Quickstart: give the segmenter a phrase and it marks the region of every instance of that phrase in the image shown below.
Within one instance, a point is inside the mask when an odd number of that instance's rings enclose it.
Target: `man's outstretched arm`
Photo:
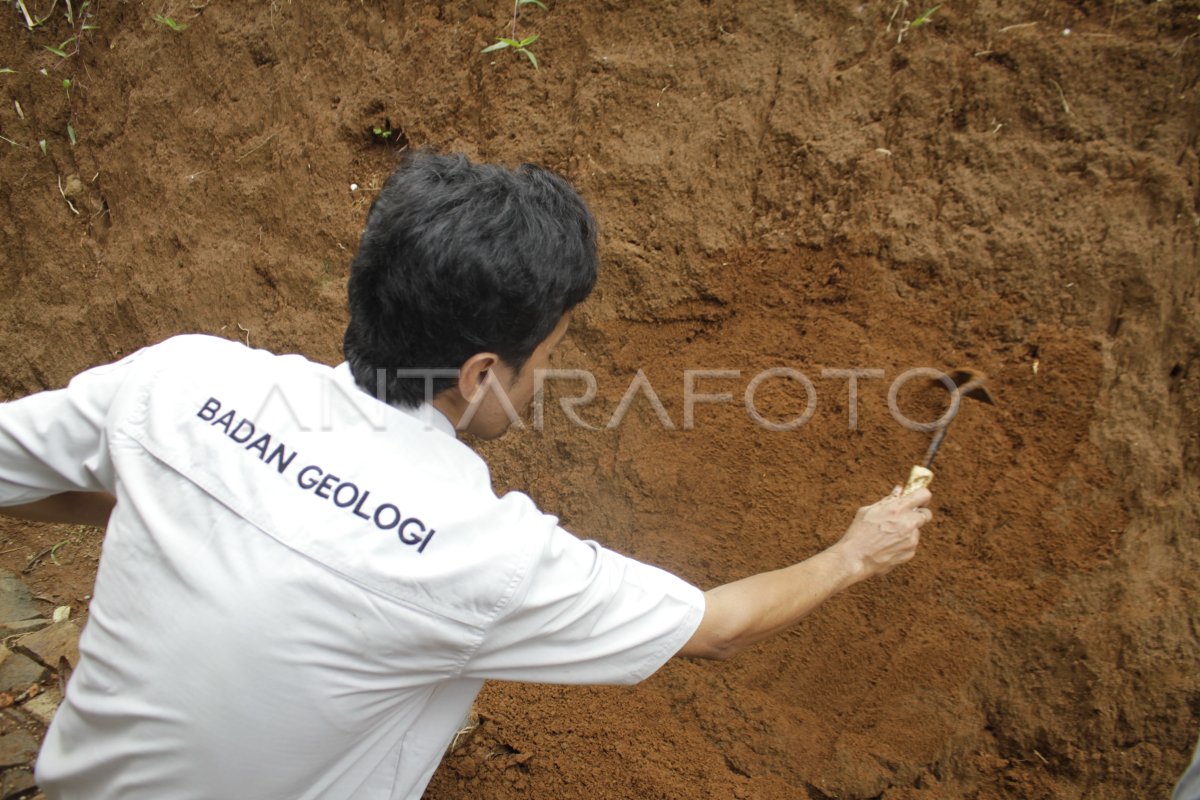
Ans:
[[[904,497],[892,496],[860,509],[841,541],[826,550],[789,567],[756,575],[714,588],[705,593],[706,608],[700,627],[679,652],[678,656],[726,659],[752,645],[790,627],[834,594],[862,580],[887,572],[913,557],[919,538],[919,530],[933,515],[925,506],[932,496],[926,488]]]
[[[40,522],[90,525],[102,528],[106,526],[116,501],[112,495],[101,492],[90,492],[72,491],[58,494],[36,501],[19,505],[0,507],[0,515]]]

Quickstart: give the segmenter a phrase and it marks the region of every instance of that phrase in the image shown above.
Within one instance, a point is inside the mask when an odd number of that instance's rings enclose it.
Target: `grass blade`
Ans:
[[[910,24],[909,28],[915,28],[921,26],[930,22],[935,12],[941,8],[941,4],[938,4],[924,12]]]
[[[155,21],[177,33],[182,33],[189,25],[175,21],[172,17],[160,14],[154,16]]]
[[[36,25],[28,11],[23,0],[16,0],[16,4],[24,17],[28,29],[32,31]]]

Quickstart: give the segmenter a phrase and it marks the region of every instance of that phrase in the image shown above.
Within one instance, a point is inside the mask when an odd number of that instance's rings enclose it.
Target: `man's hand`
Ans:
[[[919,538],[919,529],[932,518],[932,512],[925,507],[931,498],[929,489],[921,489],[903,497],[897,492],[873,504],[859,508],[853,521],[840,541],[830,549],[840,550],[863,573],[860,579],[883,574],[914,557]]]
[[[926,488],[904,497],[897,493],[874,504],[860,508],[842,539],[830,548],[790,567],[760,574],[714,588],[705,593],[706,608],[700,626],[677,655],[718,659],[726,659],[743,649],[790,627],[834,594],[860,581],[886,572],[913,557],[921,528],[933,515],[925,506],[932,496]]]

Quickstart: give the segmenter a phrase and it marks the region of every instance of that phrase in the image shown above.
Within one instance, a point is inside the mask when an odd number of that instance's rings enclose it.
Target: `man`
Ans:
[[[1198,743],[1193,753],[1192,759],[1184,773],[1179,779],[1171,796],[1171,800],[1200,800],[1200,743]]]
[[[561,177],[528,164],[512,171],[457,158],[417,153],[403,162],[374,203],[352,267],[345,364],[332,368],[206,336],[180,336],[75,378],[67,388],[0,405],[0,502],[12,514],[36,519],[102,523],[111,511],[80,661],[38,760],[38,779],[51,800],[200,800],[210,798],[418,798],[485,679],[573,683],[632,683],[644,679],[674,655],[724,658],[788,626],[836,591],[912,558],[930,494],[888,498],[860,510],[839,544],[799,564],[703,592],[674,576],[571,536],[520,492],[495,497],[486,464],[454,436],[457,428],[485,438],[499,437],[532,396],[533,376],[566,333],[570,310],[588,295],[596,278],[595,225],[582,200]]]

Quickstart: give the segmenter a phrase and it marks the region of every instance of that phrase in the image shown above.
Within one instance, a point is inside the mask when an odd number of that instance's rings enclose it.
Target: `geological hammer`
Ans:
[[[995,400],[986,386],[984,374],[968,369],[954,370],[948,377],[954,386],[950,407],[940,419],[921,465],[914,465],[911,469],[906,483],[902,491],[902,495],[907,495],[930,484],[934,476],[930,468],[945,438],[948,429],[960,410],[960,400],[964,397],[976,399],[991,405],[995,405]]]

